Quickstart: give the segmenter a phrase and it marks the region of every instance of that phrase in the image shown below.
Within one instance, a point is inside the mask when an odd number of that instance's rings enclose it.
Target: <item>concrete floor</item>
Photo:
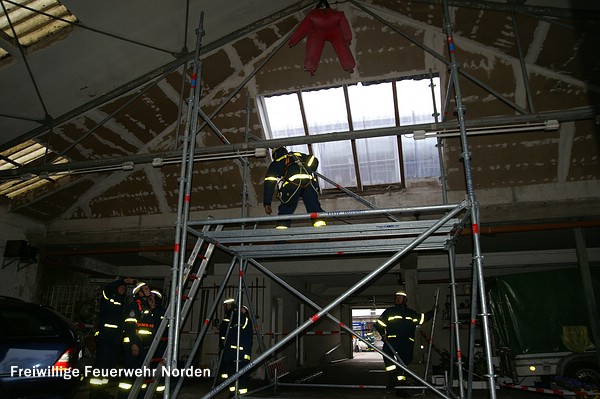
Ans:
[[[268,385],[263,381],[251,380],[250,393],[244,397],[257,399],[264,398],[273,398],[284,399],[288,398],[325,399],[336,398],[351,399],[374,398],[386,399],[397,398],[394,391],[386,391],[385,386],[387,380],[381,355],[371,352],[354,353],[355,358],[295,371],[284,376],[277,385]],[[202,379],[187,379],[177,399],[196,399],[204,397],[212,391],[212,380]],[[539,393],[509,388],[500,388],[493,392],[497,399],[551,399],[553,395]],[[431,390],[414,387],[409,391],[414,399],[455,398],[440,387],[437,392]],[[492,393],[487,389],[473,389],[472,398],[477,399],[492,398]],[[90,397],[88,387],[82,386],[75,399],[86,399]],[[220,399],[229,398],[229,393],[225,390],[218,392],[213,392],[211,398]],[[410,367],[418,375],[422,375],[419,364]],[[460,396],[458,390],[455,390],[456,397]]]

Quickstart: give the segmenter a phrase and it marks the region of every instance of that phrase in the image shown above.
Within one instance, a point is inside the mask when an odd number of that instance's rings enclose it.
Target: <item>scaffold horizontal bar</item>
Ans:
[[[294,220],[313,219],[317,218],[326,220],[331,219],[347,217],[364,216],[372,216],[390,214],[398,214],[417,215],[443,213],[458,208],[466,208],[468,204],[466,200],[459,204],[447,205],[438,205],[414,207],[375,209],[352,210],[314,213],[255,217],[248,217],[224,219],[210,219],[199,221],[190,220],[187,226],[210,225],[217,225],[257,223],[284,220]]]

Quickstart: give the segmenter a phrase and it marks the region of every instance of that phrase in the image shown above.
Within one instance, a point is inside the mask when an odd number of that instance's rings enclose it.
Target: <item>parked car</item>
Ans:
[[[78,366],[82,351],[82,346],[75,327],[69,320],[53,310],[43,306],[8,297],[0,296],[0,399],[31,399],[70,398],[80,380],[77,376],[82,374]]]

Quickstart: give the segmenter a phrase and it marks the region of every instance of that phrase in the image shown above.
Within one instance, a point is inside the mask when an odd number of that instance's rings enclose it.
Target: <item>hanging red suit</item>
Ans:
[[[318,8],[312,9],[298,26],[291,37],[289,44],[291,46],[295,45],[306,36],[307,38],[304,67],[312,76],[317,69],[325,42],[329,41],[332,45],[344,70],[349,72],[353,72],[356,62],[349,47],[352,37],[352,33],[348,21],[343,12],[328,7],[326,8]]]

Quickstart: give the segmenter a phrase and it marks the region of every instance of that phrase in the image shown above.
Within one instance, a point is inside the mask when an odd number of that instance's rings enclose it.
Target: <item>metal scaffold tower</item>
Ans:
[[[489,314],[487,309],[479,231],[479,207],[475,196],[460,87],[453,35],[447,2],[444,1],[445,30],[450,58],[449,68],[451,75],[448,92],[454,91],[467,192],[465,200],[458,204],[448,204],[433,206],[379,209],[365,200],[346,190],[371,209],[261,217],[245,217],[245,191],[241,218],[195,221],[189,220],[195,141],[199,117],[203,118],[224,144],[230,144],[199,108],[200,43],[203,35],[202,17],[197,32],[197,42],[187,112],[186,127],[184,136],[171,284],[171,301],[167,309],[167,316],[160,325],[143,365],[156,363],[156,367],[178,368],[179,339],[182,324],[190,310],[192,300],[197,293],[212,253],[217,248],[231,255],[233,259],[209,311],[203,317],[204,321],[184,368],[189,368],[206,335],[229,280],[238,264],[238,306],[241,306],[245,275],[248,267],[252,266],[314,309],[315,313],[298,325],[295,329],[269,348],[261,348],[261,354],[201,397],[210,399],[254,368],[265,363],[270,356],[324,317],[329,318],[343,330],[360,340],[395,364],[420,384],[419,388],[428,389],[443,398],[471,396],[475,327],[478,316],[482,319],[489,397],[495,399],[495,380],[492,359]],[[454,327],[451,352],[458,370],[459,388],[458,396],[452,392],[452,379],[446,387],[435,386],[427,382],[425,377],[418,376],[399,360],[391,357],[360,336],[329,312],[336,307],[387,272],[401,259],[413,251],[426,251],[447,250],[451,293],[451,321]],[[390,254],[388,259],[376,267],[356,284],[325,306],[319,306],[260,263],[257,259],[290,257],[303,255],[335,256],[368,253]],[[467,393],[464,392],[462,350],[460,344],[454,271],[455,267],[454,244],[467,224],[470,228],[473,248],[471,313]],[[330,225],[325,228],[292,227],[286,230],[270,228],[256,228],[262,224],[282,220],[301,220],[311,218],[328,219],[369,218],[370,222]],[[174,388],[167,373],[163,398],[176,398],[185,380],[181,377]],[[158,344],[168,329],[168,342],[165,355],[155,353]],[[143,384],[148,382],[138,377],[129,395],[130,399],[136,398]],[[150,398],[154,394],[158,380],[151,381],[144,398]],[[197,240],[188,257],[186,251],[188,239],[191,235]],[[240,156],[246,178],[247,160]],[[372,222],[373,218],[383,217],[389,220],[384,222]],[[413,220],[416,214],[429,216],[421,220]],[[255,227],[250,235],[244,227],[251,225]],[[324,176],[318,176],[340,188]]]

